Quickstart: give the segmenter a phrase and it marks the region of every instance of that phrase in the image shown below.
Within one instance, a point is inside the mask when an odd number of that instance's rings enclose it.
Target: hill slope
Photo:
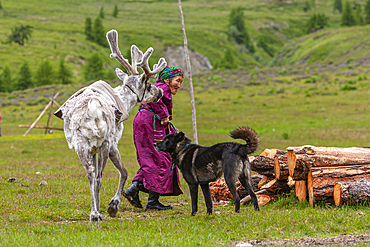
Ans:
[[[75,1],[67,0],[42,0],[38,1],[20,0],[3,0],[0,15],[0,41],[5,40],[10,33],[11,28],[21,24],[33,26],[32,36],[25,46],[13,45],[0,43],[0,72],[6,64],[10,67],[14,80],[23,61],[29,61],[33,74],[43,59],[48,59],[57,70],[60,57],[68,61],[68,66],[74,73],[74,82],[80,82],[84,81],[82,74],[84,64],[91,53],[97,51],[103,59],[108,71],[112,71],[118,65],[115,60],[109,58],[109,48],[100,46],[92,42],[86,41],[84,33],[84,23],[87,16],[94,20],[102,7],[105,15],[103,22],[105,31],[112,29],[118,30],[120,47],[123,54],[127,56],[129,47],[134,43],[143,51],[152,45],[155,49],[151,62],[155,61],[164,54],[165,49],[169,46],[183,46],[183,40],[178,5],[177,1],[160,0],[154,1],[145,0],[131,1],[106,0],[102,1],[92,0]],[[338,29],[340,21],[340,14],[332,12],[332,0],[323,0],[309,1],[311,6],[308,12],[303,11],[307,1],[263,1],[241,0],[187,0],[182,2],[185,19],[189,48],[208,58],[213,65],[225,63],[224,55],[227,50],[231,52],[235,62],[234,67],[243,67],[254,68],[256,65],[260,67],[270,64],[273,59],[259,44],[262,39],[267,42],[268,49],[273,55],[277,55],[284,46],[283,52],[273,65],[291,64],[303,59],[314,49],[309,46],[313,39],[318,42],[314,52],[319,54],[319,60],[326,56],[328,46],[324,43],[318,43],[326,37],[320,37],[321,32],[306,36],[303,31],[306,22],[311,14],[316,12],[325,13],[330,19],[331,35],[323,35],[335,38],[348,34],[365,37],[360,31],[360,27],[355,27],[351,29]],[[232,8],[238,6],[243,7],[247,30],[256,48],[256,52],[252,54],[229,38],[228,32],[229,14]],[[352,39],[341,39],[344,43],[341,53],[350,53],[352,44]],[[116,3],[119,9],[118,17],[114,18],[111,14]],[[359,46],[357,54],[368,54],[365,47]],[[310,56],[309,62],[314,62],[317,56]],[[332,55],[331,59],[339,59],[339,55]],[[308,44],[303,48],[301,42]]]

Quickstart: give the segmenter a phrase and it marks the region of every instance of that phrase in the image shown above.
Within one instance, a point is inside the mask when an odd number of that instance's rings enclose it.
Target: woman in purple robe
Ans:
[[[153,145],[155,142],[162,141],[167,134],[177,131],[170,121],[172,118],[172,95],[175,95],[182,84],[183,78],[183,73],[179,68],[166,66],[158,75],[155,86],[160,87],[163,91],[163,96],[158,103],[141,104],[133,122],[133,129],[134,141],[137,152],[137,158],[140,168],[133,180],[132,184],[128,189],[123,191],[123,194],[134,207],[142,208],[139,196],[139,190],[149,193],[148,201],[145,210],[154,209],[161,210],[172,209],[172,205],[164,205],[158,201],[159,196],[176,196],[183,193],[180,186],[179,175],[177,167],[171,169],[172,160],[168,153],[156,150]]]

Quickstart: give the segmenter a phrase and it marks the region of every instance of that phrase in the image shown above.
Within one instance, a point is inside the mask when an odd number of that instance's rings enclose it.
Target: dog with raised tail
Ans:
[[[229,142],[219,143],[209,147],[206,147],[195,144],[191,144],[191,140],[185,136],[184,132],[168,134],[161,142],[154,143],[156,150],[170,153],[172,159],[173,165],[178,167],[189,187],[192,207],[191,215],[195,215],[198,210],[198,184],[201,188],[204,196],[208,215],[212,213],[212,201],[209,183],[218,179],[224,174],[225,181],[234,199],[235,207],[235,212],[239,212],[240,208],[240,198],[236,190],[236,182],[238,179],[245,188],[251,197],[255,210],[259,210],[258,202],[251,181],[251,164],[249,163],[248,154],[254,153],[259,148],[260,140],[256,132],[250,128],[246,127],[241,127],[230,132],[230,136],[234,139],[241,139],[246,141],[246,145],[234,142]]]

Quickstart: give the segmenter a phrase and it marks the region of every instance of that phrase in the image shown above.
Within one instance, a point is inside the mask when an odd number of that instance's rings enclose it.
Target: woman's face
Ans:
[[[183,76],[179,75],[176,76],[169,79],[165,79],[164,81],[168,84],[169,84],[171,90],[171,94],[174,95],[176,94],[179,88],[181,88],[181,87],[183,80]]]

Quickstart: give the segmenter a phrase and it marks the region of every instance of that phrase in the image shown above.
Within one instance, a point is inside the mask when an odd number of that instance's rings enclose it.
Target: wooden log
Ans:
[[[300,180],[302,181],[296,181],[295,184],[295,194],[297,198],[298,198],[300,202],[304,202],[307,201],[307,182],[304,180]]]
[[[64,131],[64,129],[62,128],[49,127],[45,126],[39,126],[35,125],[37,126],[33,126],[33,128],[40,129],[46,129],[57,130]],[[19,127],[24,128],[28,128],[32,125],[19,125]]]
[[[254,156],[254,158],[250,162],[251,166],[251,170],[256,172],[262,175],[273,178],[275,177],[274,168],[274,159],[263,156]]]
[[[274,195],[270,193],[266,190],[261,190],[255,193],[257,198],[258,204],[260,207],[265,205],[271,201],[275,199],[275,195]],[[251,201],[251,197],[249,195],[240,200],[241,205],[243,205],[248,202]]]
[[[323,167],[340,166],[359,165],[363,165],[370,164],[370,148],[347,148],[323,147],[306,146],[302,147],[289,147],[287,153],[288,164],[289,170],[289,175],[295,180],[306,180],[310,167]]]
[[[282,155],[286,154],[286,151],[277,149],[268,149],[268,148],[264,150],[260,155],[261,156],[267,157],[272,159],[276,156],[274,155]]]
[[[359,179],[370,179],[370,165],[356,165],[354,166],[330,167],[326,167],[310,168],[307,180],[307,184],[309,197],[309,204],[313,207],[316,202],[321,201],[329,203],[334,203],[333,193],[334,189],[334,185],[338,182],[353,182]]]
[[[364,179],[360,179],[354,182],[337,182],[334,186],[333,196],[335,205],[337,206],[344,205],[351,205],[364,204],[369,205],[370,203],[370,180]]]
[[[265,189],[268,191],[272,192],[273,194],[277,194],[286,193],[290,192],[290,188],[287,183],[287,181],[280,180],[276,179],[274,179],[270,181],[263,186],[262,185],[261,189]]]
[[[209,183],[212,199],[215,202],[223,201],[227,201],[233,198],[231,193],[230,192],[224,179],[225,178],[219,178],[219,179],[213,182]],[[258,174],[252,174],[251,176],[251,180],[254,191],[258,191],[258,185],[259,181],[263,178],[263,176]],[[248,195],[248,193],[245,188],[241,185],[240,181],[237,181],[236,185],[236,189],[239,196],[242,198]]]
[[[273,195],[267,194],[260,194],[256,195],[259,207],[263,206],[272,201],[275,197]]]
[[[257,188],[258,186],[258,190],[259,189],[267,183],[269,179],[268,178],[267,176],[263,176],[261,180],[259,182]]]
[[[340,157],[354,158],[358,158],[360,157],[365,159],[370,160],[370,148],[368,147],[320,147],[308,145],[304,145],[306,146],[298,147],[289,147],[289,148],[294,150],[298,154],[319,155],[324,155]]]
[[[288,157],[281,155],[275,155],[274,160],[274,168],[275,178],[279,180],[287,180],[289,175],[289,171],[288,166],[286,161],[283,161]]]
[[[250,201],[251,201],[251,197],[252,196],[248,195],[244,197],[243,197],[240,202],[242,206],[243,205],[247,202]],[[255,192],[256,195],[266,193],[268,193],[267,190],[262,190]]]

